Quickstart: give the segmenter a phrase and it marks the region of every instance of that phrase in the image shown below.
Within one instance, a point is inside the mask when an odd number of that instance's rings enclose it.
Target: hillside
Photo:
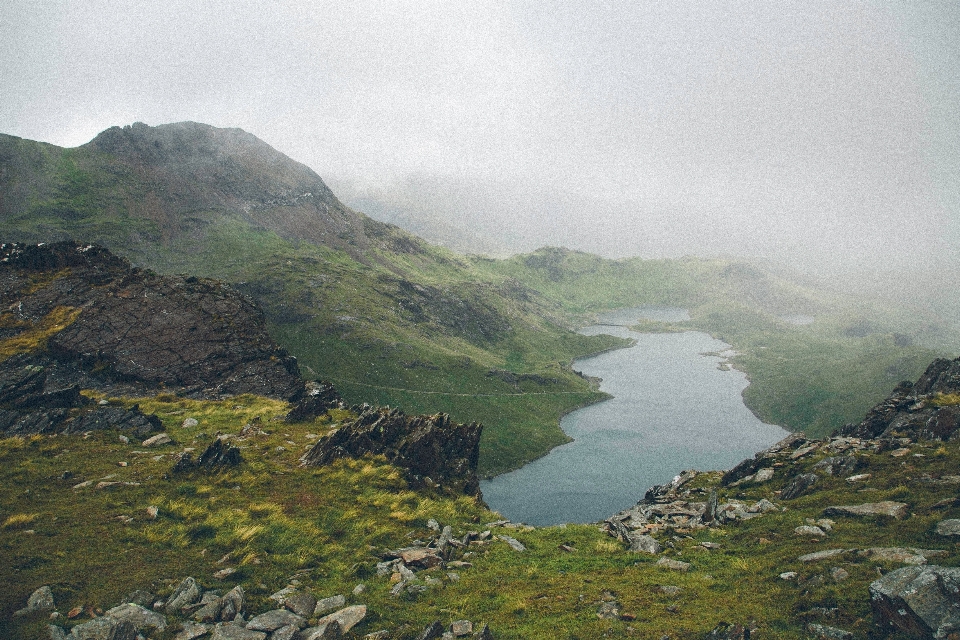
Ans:
[[[858,417],[900,380],[915,378],[935,355],[952,353],[957,334],[939,319],[907,310],[898,312],[830,294],[776,269],[728,260],[609,260],[557,248],[503,260],[459,256],[343,206],[315,173],[246,132],[193,123],[150,126],[139,124],[105,131],[88,144],[69,150],[0,134],[0,232],[6,240],[45,242],[66,238],[101,243],[135,263],[162,273],[187,273],[226,280],[258,302],[266,312],[269,334],[297,359],[304,375],[334,382],[348,402],[397,405],[412,413],[448,412],[460,422],[484,421],[480,468],[484,476],[515,468],[568,440],[557,425],[560,415],[604,397],[570,369],[572,359],[624,343],[612,337],[584,337],[571,331],[607,308],[667,304],[689,308],[693,320],[679,327],[704,330],[731,343],[741,354],[735,361],[753,380],[744,399],[763,420],[822,435]],[[791,316],[816,317],[812,326],[791,324]]]
[[[235,375],[236,367],[270,368],[284,359],[262,331],[263,318],[253,304],[226,329],[216,313],[198,321],[196,311],[244,301],[223,283],[141,272],[96,247],[67,243],[44,247],[6,246],[0,264],[4,300],[1,410],[24,416],[61,412],[63,429],[8,427],[0,441],[0,558],[5,586],[0,592],[0,635],[12,638],[233,638],[281,640],[293,637],[413,638],[466,637],[511,639],[628,637],[649,638],[948,638],[955,630],[960,528],[958,418],[960,360],[935,360],[915,383],[905,383],[843,433],[819,440],[796,434],[725,472],[682,471],[669,485],[638,490],[638,505],[597,524],[535,528],[503,521],[474,497],[478,426],[450,424],[444,417],[407,417],[393,410],[345,406],[330,389],[289,391],[298,380],[270,373],[292,384],[263,395],[227,393],[226,385],[260,378]],[[122,372],[105,350],[102,363],[66,348],[79,334],[101,343],[120,321],[149,329],[126,337],[125,353],[151,352],[158,332],[174,328],[188,337],[166,345],[181,377],[203,368],[206,385],[177,387],[171,377]],[[224,349],[198,350],[189,337],[216,334]],[[65,291],[74,296],[56,317],[47,307]],[[210,354],[232,354],[232,366],[209,367]],[[98,302],[114,298],[119,305],[106,319]],[[136,416],[139,421],[105,421],[106,415]],[[164,314],[171,322],[150,325]]]

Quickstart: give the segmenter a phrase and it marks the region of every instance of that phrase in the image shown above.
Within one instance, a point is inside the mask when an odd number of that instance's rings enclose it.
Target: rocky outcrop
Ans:
[[[944,402],[944,396],[953,396],[960,393],[960,358],[954,360],[938,359],[932,362],[916,383],[902,382],[889,397],[872,409],[861,423],[846,425],[837,432],[842,435],[864,438],[881,438],[904,437],[913,439],[948,440],[960,437],[960,405],[950,401]]]
[[[960,630],[960,569],[929,565],[931,566],[908,566],[889,573],[870,585],[871,603],[875,622],[883,633],[895,632],[911,638],[949,638]]]
[[[162,276],[137,268],[101,247],[68,242],[47,245],[4,244],[0,248],[0,309],[0,347],[27,354],[24,359],[3,367],[3,375],[23,371],[26,366],[41,367],[46,406],[76,402],[76,388],[94,388],[127,396],[164,389],[199,398],[216,398],[246,393],[297,401],[304,393],[296,362],[268,336],[262,311],[248,298],[220,281],[180,276]],[[37,387],[34,377],[13,374],[13,387]]]
[[[367,455],[383,455],[392,464],[406,471],[412,487],[442,487],[457,493],[480,495],[478,478],[476,472],[482,426],[476,423],[465,424],[453,423],[447,414],[438,414],[431,416],[409,416],[397,409],[364,407],[356,420],[343,425],[335,432],[317,442],[300,460],[305,467],[325,465],[344,457],[358,458]]]

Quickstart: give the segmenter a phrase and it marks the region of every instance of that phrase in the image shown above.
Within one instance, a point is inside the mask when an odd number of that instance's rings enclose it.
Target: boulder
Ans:
[[[44,585],[35,590],[28,598],[26,603],[26,607],[15,612],[13,617],[18,617],[30,614],[37,611],[51,611],[55,609],[55,604],[53,595],[49,586]]]
[[[311,617],[314,613],[317,603],[317,599],[312,594],[305,592],[297,592],[288,596],[284,600],[283,605],[292,612],[302,617],[307,618]]]
[[[304,618],[286,609],[276,609],[265,612],[250,619],[245,626],[248,630],[259,631],[272,632],[284,626],[294,625],[300,628],[306,627],[306,622]]]
[[[632,552],[639,552],[657,555],[662,551],[662,547],[656,539],[649,535],[634,533],[632,531],[629,537],[630,546],[628,550]]]
[[[118,621],[127,621],[133,624],[137,631],[141,632],[149,630],[163,631],[167,625],[166,617],[161,614],[134,603],[126,603],[113,608],[107,611],[104,615],[112,618]]]
[[[944,567],[930,565],[905,567],[889,573],[872,583],[869,588],[874,621],[883,633],[897,632],[914,638],[946,638],[952,632],[960,631],[960,568]]]
[[[960,519],[946,519],[937,523],[935,531],[938,535],[945,536],[960,536]]]
[[[339,609],[345,606],[346,600],[343,595],[336,595],[330,597],[318,600],[315,606],[313,614],[314,617],[322,615],[334,610]]]
[[[322,466],[344,457],[358,458],[367,455],[384,455],[392,464],[405,470],[409,481],[414,488],[443,486],[458,494],[479,495],[479,481],[476,471],[479,454],[479,441],[482,428],[478,423],[462,424],[452,422],[447,414],[438,414],[431,416],[408,416],[398,409],[368,407],[363,409],[357,419],[343,425],[334,433],[319,440],[300,460],[304,466]]]
[[[876,503],[866,503],[858,505],[842,506],[831,506],[824,509],[823,514],[829,516],[850,516],[854,517],[873,516],[882,516],[891,517],[899,520],[907,517],[909,513],[907,504],[893,501],[884,501]]]
[[[213,629],[211,636],[211,640],[265,640],[267,637],[267,633],[260,631],[250,630],[238,624],[232,623],[219,623]]]
[[[818,481],[818,476],[812,472],[806,474],[802,474],[793,479],[783,490],[780,496],[781,500],[788,500],[793,499],[808,492]]]
[[[363,605],[353,605],[345,608],[325,616],[318,621],[319,625],[329,624],[334,622],[338,623],[343,633],[347,633],[366,616],[367,608]]]
[[[199,600],[201,595],[200,589],[193,577],[187,577],[176,587],[171,595],[167,600],[164,608],[169,613],[177,614],[182,607],[193,604]]]

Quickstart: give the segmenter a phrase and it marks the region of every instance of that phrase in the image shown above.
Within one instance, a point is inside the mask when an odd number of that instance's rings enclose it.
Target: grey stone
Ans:
[[[299,631],[299,627],[295,625],[287,625],[276,630],[270,634],[270,640],[293,640]]]
[[[850,640],[854,637],[853,633],[832,627],[813,623],[809,623],[807,627],[808,632],[812,634],[816,638],[823,640]]]
[[[641,552],[655,555],[661,552],[662,548],[658,541],[651,536],[642,534],[631,533],[629,537],[630,546],[628,551],[635,552]]]
[[[139,589],[132,592],[125,597],[124,602],[136,604],[145,607],[151,607],[157,598],[153,593],[140,589]]]
[[[126,603],[113,608],[107,611],[104,615],[118,621],[127,621],[133,624],[138,632],[146,630],[152,630],[163,631],[167,625],[166,617],[161,614],[133,603]]]
[[[114,629],[118,624],[116,620],[108,617],[97,617],[85,623],[75,626],[71,631],[71,638],[74,640],[110,640],[110,636]]]
[[[443,624],[438,620],[427,626],[421,634],[417,636],[417,640],[435,640],[441,638],[444,632]]]
[[[521,552],[526,551],[526,548],[522,543],[515,539],[509,536],[504,535],[500,535],[497,537],[505,542],[512,548],[516,551]]]
[[[795,534],[798,535],[811,536],[824,537],[827,535],[820,527],[807,525],[802,525],[794,529]]]
[[[151,447],[158,446],[171,443],[172,441],[168,434],[162,433],[150,437],[145,440],[140,444],[145,447]]]
[[[344,595],[337,595],[319,600],[316,604],[313,613],[314,616],[320,616],[334,610],[344,607],[346,603]]]
[[[493,635],[489,628],[488,624],[484,624],[479,631],[474,637],[478,640],[493,640]]]
[[[687,572],[691,567],[690,563],[679,561],[664,557],[659,559],[656,564],[656,566],[672,570]]]
[[[883,501],[876,503],[866,503],[858,505],[838,506],[830,506],[823,510],[824,515],[833,516],[852,516],[856,517],[869,516],[883,516],[892,517],[896,519],[904,519],[909,513],[907,504],[898,502],[888,501]]]
[[[305,618],[285,609],[274,609],[253,617],[246,623],[245,627],[249,630],[271,632],[284,626],[293,625],[302,628],[306,626]]]
[[[932,566],[909,566],[890,572],[870,585],[871,603],[875,622],[884,633],[899,632],[911,637],[934,638],[945,638],[952,632],[960,629],[960,568]]]
[[[716,519],[719,499],[717,489],[711,489],[708,498],[704,512],[701,518],[703,522],[708,523],[712,522]]]
[[[342,637],[342,632],[338,623],[335,621],[330,623],[308,628],[300,631],[297,640],[323,640]]]
[[[948,552],[941,550],[931,550],[912,548],[890,547],[892,548],[869,548],[858,551],[859,556],[877,560],[881,560],[916,565],[926,564],[928,558],[948,555]]]
[[[51,640],[68,640],[69,637],[65,629],[59,626],[55,625],[48,625],[48,632]]]
[[[46,611],[55,609],[55,604],[52,592],[49,586],[44,585],[37,589],[28,597],[27,604],[27,609],[34,611]]]
[[[472,634],[473,630],[473,625],[471,621],[467,620],[459,620],[451,623],[450,631],[454,637],[463,637]]]
[[[948,520],[943,520],[937,523],[936,528],[936,534],[944,536],[960,536],[960,519],[946,519]]]
[[[238,624],[232,623],[220,623],[215,626],[212,631],[211,640],[265,640],[267,636],[265,632],[246,629],[246,628]]]
[[[853,553],[857,551],[856,549],[829,549],[802,555],[798,557],[798,560],[802,562],[814,562],[830,558],[834,558],[849,553]]]
[[[182,428],[193,428],[198,426],[199,422],[195,418],[191,418],[187,417],[182,423]]]
[[[220,620],[227,622],[231,621],[242,615],[245,608],[245,595],[241,586],[237,585],[223,596],[222,601],[223,605],[220,614]]]
[[[596,614],[599,619],[604,620],[611,620],[618,619],[620,614],[620,609],[619,605],[615,600],[610,602],[605,602],[601,603]]]
[[[212,627],[205,624],[200,624],[187,621],[182,624],[182,629],[174,638],[174,640],[193,640],[208,633]]]
[[[124,620],[117,623],[108,636],[108,640],[137,640],[138,636],[136,627],[129,621]]]
[[[312,594],[305,592],[297,592],[286,597],[283,604],[288,609],[294,613],[303,617],[308,618],[313,615],[317,604],[317,599]]]
[[[367,607],[363,605],[353,605],[340,610],[321,618],[318,622],[320,625],[334,622],[338,623],[343,633],[347,633],[366,616]]]
[[[799,475],[795,478],[786,486],[779,497],[783,500],[789,500],[800,496],[809,491],[818,481],[818,476],[813,473]]]
[[[844,569],[840,567],[833,567],[830,572],[831,578],[834,582],[840,582],[846,580],[850,574]]]
[[[754,476],[753,480],[758,483],[765,482],[771,480],[774,476],[774,469],[770,468],[763,468],[758,470]]]
[[[193,577],[187,577],[177,586],[166,603],[165,608],[168,613],[177,613],[181,607],[195,603],[199,600],[201,593],[200,589]]]
[[[223,599],[218,597],[212,601],[207,603],[195,612],[192,617],[198,622],[205,623],[212,623],[222,620],[221,615],[224,607],[224,603]]]

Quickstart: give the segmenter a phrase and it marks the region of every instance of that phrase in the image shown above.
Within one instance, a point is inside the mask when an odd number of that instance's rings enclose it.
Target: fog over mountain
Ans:
[[[181,0],[134,3],[11,0],[0,19],[0,132],[67,146],[83,144],[107,127],[141,121],[154,124],[190,120],[245,129],[317,171],[348,205],[463,250],[503,254],[553,243],[610,256],[738,255],[771,258],[817,271],[946,271],[960,264],[960,10],[955,3],[859,2],[719,2],[708,0],[674,3],[582,2],[262,2],[227,0],[213,4]]]

